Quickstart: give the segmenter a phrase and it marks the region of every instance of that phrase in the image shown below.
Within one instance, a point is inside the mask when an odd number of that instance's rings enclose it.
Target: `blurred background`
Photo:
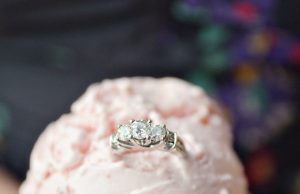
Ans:
[[[294,0],[155,0],[148,1],[134,0],[87,1],[71,0],[0,0],[0,165],[0,194],[16,194],[19,183],[25,178],[31,149],[38,136],[50,121],[56,120],[62,113],[68,112],[71,103],[81,95],[89,84],[108,78],[127,76],[174,76],[182,78],[205,88],[209,94],[225,105],[228,115],[233,119],[235,142],[235,148],[244,164],[252,194],[300,194],[300,122],[299,118],[300,28],[300,1]]]

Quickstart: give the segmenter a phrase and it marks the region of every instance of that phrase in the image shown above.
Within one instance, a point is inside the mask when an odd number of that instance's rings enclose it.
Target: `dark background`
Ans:
[[[6,135],[4,158],[7,165],[23,179],[27,168],[28,160],[31,148],[37,137],[49,122],[56,119],[64,112],[68,112],[71,103],[82,94],[89,84],[103,79],[123,76],[146,75],[152,76],[179,75],[183,76],[183,71],[187,71],[187,66],[192,64],[192,44],[184,41],[168,42],[163,42],[161,37],[164,30],[171,30],[164,26],[168,18],[166,13],[169,8],[169,2],[163,1],[139,1],[135,0],[123,1],[112,1],[17,1],[7,1],[1,3],[1,21],[0,68],[0,99],[9,109],[12,120],[10,124],[10,129]]]
[[[204,53],[197,43],[197,32],[207,29],[204,24],[199,25],[177,17],[173,10],[174,5],[180,1],[169,1],[153,0],[149,1],[133,0],[88,1],[50,0],[43,1],[33,0],[1,0],[0,5],[0,129],[2,136],[2,142],[1,163],[20,179],[24,179],[27,169],[31,149],[36,139],[48,123],[56,119],[63,113],[68,112],[71,103],[81,95],[89,84],[108,78],[127,76],[174,76],[187,79],[206,88],[210,92],[211,84],[207,84],[209,80],[214,79],[214,91],[226,91],[222,93],[211,92],[211,96],[216,96],[226,104],[227,93],[234,94],[236,90],[232,90],[235,86],[230,79],[238,67],[232,66],[216,74],[212,73],[203,74],[208,68],[199,63],[199,57]],[[246,167],[246,172],[249,178],[252,193],[285,193],[300,193],[299,113],[298,108],[299,66],[298,61],[290,61],[283,57],[279,59],[275,58],[280,64],[280,72],[284,72],[290,84],[284,85],[288,94],[284,100],[292,109],[290,122],[281,127],[281,133],[261,132],[270,138],[257,144],[255,148],[250,148],[239,143],[239,128],[235,133],[237,139],[235,146]],[[300,2],[296,0],[283,0],[276,3],[272,16],[272,24],[289,37],[286,46],[298,41],[300,33]],[[264,66],[263,80],[271,71],[271,77],[278,76],[268,66]],[[234,36],[225,44],[224,48],[229,47],[239,37]],[[272,61],[268,57],[264,57],[265,61]],[[204,1],[198,1],[201,8]],[[229,4],[235,1],[222,1]]]

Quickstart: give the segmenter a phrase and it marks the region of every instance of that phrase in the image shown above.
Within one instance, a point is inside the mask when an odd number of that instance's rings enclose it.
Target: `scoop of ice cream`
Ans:
[[[80,99],[73,104],[70,113],[63,116],[48,126],[37,142],[31,155],[30,168],[27,177],[20,190],[20,194],[151,194],[155,193],[166,194],[247,194],[247,185],[241,165],[232,149],[232,140],[230,126],[218,105],[204,93],[202,89],[175,78],[156,79],[152,78],[122,78],[114,80],[106,80],[99,84],[93,84]],[[118,154],[112,151],[109,145],[109,136],[115,132],[118,124],[126,123],[131,119],[151,119],[154,123],[165,124],[171,130],[177,132],[185,144],[188,156],[182,157],[176,154],[159,150],[137,150]]]

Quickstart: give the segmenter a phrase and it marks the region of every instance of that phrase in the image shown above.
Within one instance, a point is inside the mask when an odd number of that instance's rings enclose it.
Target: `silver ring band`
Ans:
[[[150,120],[144,121],[146,120],[132,120],[127,124],[118,125],[117,131],[111,135],[110,140],[110,144],[112,149],[116,150],[129,149],[148,149],[152,148],[179,153],[182,155],[187,155],[186,150],[183,141],[178,136],[175,132],[168,130],[165,125],[161,125],[155,124]]]

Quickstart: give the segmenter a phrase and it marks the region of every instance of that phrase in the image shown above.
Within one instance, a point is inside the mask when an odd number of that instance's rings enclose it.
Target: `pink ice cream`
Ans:
[[[108,80],[90,86],[84,95],[72,105],[70,113],[66,114],[48,126],[37,142],[31,155],[30,168],[27,177],[20,190],[20,194],[247,194],[247,184],[243,173],[243,169],[232,148],[232,140],[230,126],[218,105],[204,93],[202,89],[175,78],[156,79],[152,78],[123,78],[114,80]],[[173,153],[157,150],[142,150],[117,154],[112,151],[109,145],[109,137],[116,129],[117,124],[126,123],[131,119],[152,119],[154,123],[166,124],[169,129],[178,133],[184,142],[188,153],[187,159]]]

